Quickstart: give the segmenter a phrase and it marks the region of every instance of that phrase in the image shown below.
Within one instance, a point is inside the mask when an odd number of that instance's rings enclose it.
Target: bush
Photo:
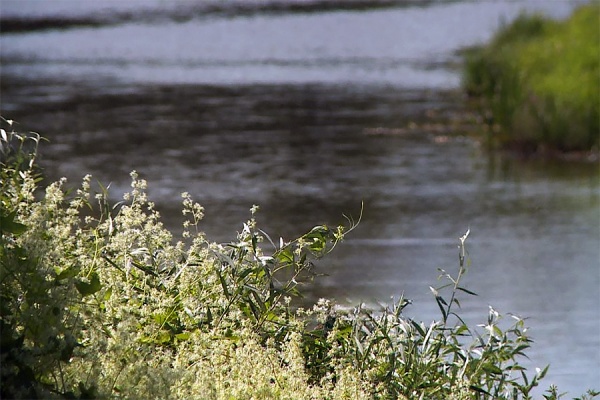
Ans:
[[[600,32],[598,28],[598,16],[600,12],[600,3],[594,2],[578,9],[568,21],[558,22],[546,19],[538,15],[522,15],[511,24],[501,29],[487,46],[471,49],[466,52],[463,85],[468,93],[481,99],[482,112],[491,118],[491,122],[500,128],[494,132],[494,141],[502,146],[529,152],[545,151],[549,152],[589,151],[598,147],[600,127],[600,59],[597,52],[600,47]]]
[[[0,141],[0,260],[1,398],[90,398],[307,399],[365,399],[380,398],[475,399],[479,398],[526,399],[546,373],[547,367],[530,376],[518,362],[530,345],[523,319],[516,318],[511,326],[502,330],[500,314],[491,308],[482,333],[466,325],[457,312],[460,308],[459,294],[474,295],[459,283],[467,270],[465,243],[468,233],[461,238],[457,276],[440,271],[447,283],[432,290],[441,313],[441,319],[428,325],[403,317],[402,312],[409,302],[403,298],[383,310],[368,310],[361,306],[346,311],[323,299],[310,310],[294,307],[293,299],[299,295],[298,283],[313,277],[313,261],[329,253],[356,224],[349,218],[349,228],[318,226],[294,241],[276,243],[256,226],[255,208],[235,241],[227,244],[211,243],[197,229],[204,210],[184,193],[182,211],[187,217],[179,242],[164,228],[153,203],[146,197],[146,182],[132,172],[132,189],[115,205],[108,201],[108,189],[100,186],[97,194],[91,194],[91,177],[86,176],[79,190],[67,191],[65,179],[51,184],[36,198],[38,177],[35,160],[39,135],[18,135],[7,122]],[[549,388],[546,399],[558,398],[557,388]]]

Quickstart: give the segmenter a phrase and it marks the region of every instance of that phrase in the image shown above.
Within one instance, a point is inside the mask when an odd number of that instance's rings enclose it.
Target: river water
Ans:
[[[317,263],[318,271],[327,274],[304,288],[307,303],[326,296],[346,305],[385,303],[402,294],[414,301],[406,314],[427,322],[439,316],[428,285],[437,285],[437,268],[456,271],[458,237],[470,228],[468,248],[472,264],[465,285],[480,296],[463,299],[463,314],[469,321],[485,323],[489,304],[501,312],[527,316],[534,343],[528,367],[552,365],[543,386],[553,383],[576,396],[600,382],[600,189],[598,164],[532,160],[489,154],[470,136],[466,108],[459,90],[458,49],[487,40],[503,21],[510,21],[522,10],[539,11],[558,18],[566,17],[578,3],[563,1],[298,2],[90,1],[1,1],[1,113],[50,139],[43,147],[41,160],[50,179],[67,176],[74,185],[87,172],[120,194],[128,189],[130,171],[135,169],[150,183],[150,194],[171,228],[180,224],[179,193],[189,191],[207,210],[201,227],[214,241],[232,241],[253,204],[259,205],[258,224],[273,237],[288,240],[318,224],[344,223],[343,213],[357,218],[364,202],[363,220],[331,256]]]

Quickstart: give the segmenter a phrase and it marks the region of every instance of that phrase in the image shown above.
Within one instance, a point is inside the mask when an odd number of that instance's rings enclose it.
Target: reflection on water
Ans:
[[[558,370],[551,377],[571,391],[592,383],[599,360],[585,351],[597,345],[598,324],[599,189],[597,165],[556,164],[489,158],[460,129],[449,135],[419,128],[432,118],[451,119],[461,112],[458,94],[371,87],[351,87],[326,85],[221,87],[187,86],[138,87],[123,94],[92,95],[76,92],[64,101],[49,102],[15,111],[14,118],[27,122],[27,127],[44,133],[52,141],[44,146],[42,162],[52,180],[64,175],[76,182],[88,171],[105,184],[112,181],[113,194],[128,190],[128,172],[136,168],[150,183],[150,194],[173,229],[180,223],[179,192],[188,191],[207,209],[202,227],[214,241],[233,240],[254,203],[260,205],[259,224],[270,234],[290,239],[319,223],[336,224],[344,221],[342,212],[357,217],[363,201],[365,209],[362,223],[330,258],[318,263],[319,272],[328,274],[305,288],[308,303],[320,297],[333,297],[346,304],[384,302],[403,293],[416,303],[407,313],[424,320],[436,318],[436,308],[428,289],[437,276],[436,268],[456,269],[456,240],[469,226],[472,230],[470,252],[473,262],[466,284],[481,295],[477,300],[463,301],[467,318],[482,323],[490,303],[502,311],[530,316],[536,342],[534,367],[551,361]],[[554,345],[557,337],[564,338],[559,346]]]
[[[346,304],[386,302],[402,293],[416,302],[407,313],[425,321],[439,317],[427,286],[436,284],[437,268],[456,269],[458,237],[471,228],[469,250],[472,262],[466,282],[480,297],[463,301],[465,316],[471,321],[484,322],[489,303],[502,312],[513,312],[527,316],[535,339],[531,366],[553,363],[547,382],[577,394],[597,383],[600,355],[589,350],[600,347],[599,287],[600,193],[598,165],[527,161],[486,155],[466,134],[464,125],[452,123],[463,116],[460,94],[451,90],[459,80],[455,72],[445,68],[457,46],[489,36],[491,28],[483,25],[498,21],[498,8],[514,16],[520,2],[441,2],[429,8],[395,8],[365,12],[257,13],[247,16],[150,24],[125,22],[105,27],[0,35],[2,62],[2,113],[51,139],[43,148],[41,160],[50,179],[66,176],[75,183],[88,171],[118,194],[128,190],[130,170],[135,169],[150,182],[150,195],[174,230],[180,224],[179,193],[186,190],[207,209],[202,228],[216,241],[232,240],[254,204],[260,205],[259,225],[273,236],[290,239],[320,223],[344,223],[343,212],[356,218],[364,201],[363,222],[331,256],[317,264],[319,271],[327,274],[305,288],[307,303],[325,295]],[[148,37],[180,38],[192,29],[193,47],[178,47],[168,40],[148,48]],[[415,22],[441,21],[428,37],[422,29],[412,42],[406,38]],[[565,2],[527,2],[527,7],[549,7],[559,14],[573,5]],[[294,40],[276,35],[281,32],[310,32]],[[456,26],[462,14],[468,23]],[[398,28],[398,21],[414,23]]]
[[[450,88],[459,85],[458,75],[445,67],[457,61],[452,53],[461,47],[487,40],[504,19],[512,19],[522,10],[537,10],[556,17],[565,17],[577,2],[507,1],[487,2],[431,1],[432,7],[415,7],[428,3],[409,1],[372,2],[386,8],[371,7],[362,13],[342,6],[344,1],[292,2],[296,4],[305,3],[303,11],[285,4],[289,1],[254,2],[244,5],[245,13],[235,8],[236,1],[223,8],[223,2],[208,3],[230,11],[230,15],[211,11],[204,1],[182,2],[167,2],[152,0],[138,0],[133,8],[129,2],[91,1],[86,14],[86,6],[71,7],[72,2],[43,2],[27,0],[3,0],[2,16],[5,21],[17,20],[34,26],[43,17],[58,27],[65,24],[64,19],[91,19],[93,23],[69,25],[72,29],[52,29],[0,35],[0,49],[3,59],[3,73],[19,76],[86,82],[92,81],[101,88],[110,83],[205,84],[291,83],[300,84],[312,83],[377,84],[424,88]],[[267,5],[279,12],[264,12]],[[357,1],[353,7],[367,4]]]

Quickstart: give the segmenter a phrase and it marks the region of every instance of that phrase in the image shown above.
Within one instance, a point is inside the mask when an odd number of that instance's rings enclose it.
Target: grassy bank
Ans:
[[[274,240],[257,227],[256,206],[232,243],[213,243],[198,229],[204,210],[186,194],[182,194],[182,210],[187,219],[176,236],[165,228],[146,192],[147,183],[135,173],[131,173],[131,189],[116,205],[109,202],[108,189],[86,177],[78,188],[69,189],[64,179],[40,189],[36,160],[39,136],[14,132],[12,122],[4,121],[0,136],[0,398],[87,399],[97,398],[166,399],[528,399],[547,373],[547,367],[531,373],[520,364],[532,342],[522,318],[512,317],[507,320],[491,307],[478,326],[468,326],[461,317],[460,304],[476,298],[461,282],[469,267],[466,246],[468,232],[458,240],[458,261],[454,271],[440,271],[441,284],[430,289],[440,312],[439,320],[426,324],[402,315],[409,302],[403,298],[381,310],[341,309],[325,298],[309,309],[294,308],[294,298],[301,294],[301,283],[310,284],[314,263],[331,252],[357,224],[349,217],[349,227],[317,226],[293,241]],[[545,399],[559,399],[558,388],[552,387],[545,392]],[[581,398],[592,398],[596,393],[590,392]]]
[[[522,15],[511,24],[502,28],[487,46],[475,48],[466,52],[463,80],[463,86],[468,93],[479,98],[482,115],[495,127],[491,130],[493,144],[529,153],[538,152],[547,153],[598,150],[600,134],[600,3],[596,1],[576,10],[567,21],[554,21],[538,15]]]

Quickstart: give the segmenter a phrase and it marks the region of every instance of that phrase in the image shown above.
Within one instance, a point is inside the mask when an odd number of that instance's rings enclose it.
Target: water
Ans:
[[[27,16],[30,26],[61,25],[64,29],[22,31],[0,35],[2,113],[49,137],[41,158],[50,179],[66,176],[75,183],[88,171],[118,194],[128,189],[128,173],[135,168],[150,184],[150,193],[171,228],[180,224],[179,193],[187,190],[207,209],[202,228],[215,241],[232,240],[254,204],[260,205],[259,225],[273,236],[291,239],[320,223],[344,223],[343,213],[357,217],[364,201],[364,220],[332,256],[318,263],[319,271],[329,274],[306,287],[307,301],[330,296],[345,304],[386,302],[403,293],[415,303],[406,313],[424,321],[439,317],[428,286],[437,284],[437,268],[456,270],[458,238],[470,227],[469,250],[472,264],[465,283],[480,296],[462,299],[465,317],[483,324],[490,304],[500,311],[526,315],[535,341],[529,366],[552,365],[544,386],[554,383],[574,396],[598,384],[600,366],[600,249],[599,173],[597,164],[532,161],[489,155],[469,136],[459,84],[456,49],[488,39],[501,21],[513,19],[521,9],[538,10],[564,18],[577,3],[557,1],[433,2],[418,6],[400,2],[367,7],[366,3],[256,2],[228,3],[139,1],[135,2],[1,1],[1,18]]]

